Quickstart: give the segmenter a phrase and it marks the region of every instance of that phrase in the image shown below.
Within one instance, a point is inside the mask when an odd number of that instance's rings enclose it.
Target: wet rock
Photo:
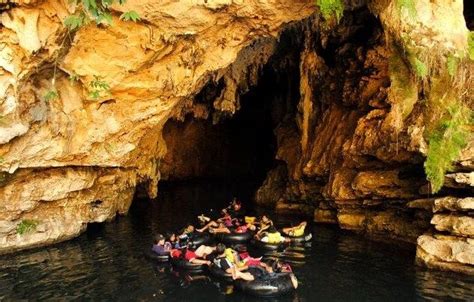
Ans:
[[[474,197],[459,198],[453,197],[438,198],[434,200],[433,208],[433,212],[438,213],[436,212],[451,211],[459,211],[463,212],[468,211],[474,211]]]
[[[457,215],[453,214],[435,214],[432,219],[431,222],[435,227],[438,231],[444,231],[449,232],[455,235],[461,236],[474,237],[474,217]]]
[[[459,173],[447,174],[445,180],[444,186],[450,188],[464,188],[473,190],[474,184],[474,172],[471,172],[467,173]]]
[[[417,263],[433,268],[471,274],[474,274],[474,243],[473,239],[463,238],[451,236],[421,235],[417,241]]]
[[[255,201],[259,204],[267,206],[274,206],[282,197],[285,192],[285,188],[287,180],[287,173],[286,165],[279,165],[278,167],[273,169],[268,173],[266,178],[263,184],[256,193],[255,197]]]
[[[275,209],[276,213],[285,214],[291,214],[307,216],[313,216],[314,210],[314,206],[306,204],[289,203],[284,201],[285,200],[281,199],[276,203]]]
[[[337,210],[335,209],[324,209],[318,208],[314,210],[314,221],[318,223],[331,224],[336,224],[338,223]]]

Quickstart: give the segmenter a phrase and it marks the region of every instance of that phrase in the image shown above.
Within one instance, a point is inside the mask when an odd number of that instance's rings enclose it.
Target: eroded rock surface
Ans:
[[[137,183],[148,183],[149,196],[155,197],[160,176],[160,159],[166,154],[166,146],[162,137],[163,126],[170,117],[181,118],[189,111],[189,105],[207,83],[223,82],[225,89],[214,100],[216,108],[233,114],[238,108],[238,96],[256,82],[259,69],[273,53],[279,35],[291,22],[306,19],[316,10],[312,1],[224,1],[220,0],[165,2],[129,0],[125,6],[116,6],[112,26],[85,25],[74,34],[68,33],[62,21],[76,9],[66,1],[49,0],[45,1],[21,1],[1,15],[0,46],[0,164],[2,184],[0,188],[0,253],[64,240],[79,234],[89,222],[102,222],[128,210]],[[96,78],[110,85],[110,91],[93,98],[91,83]],[[134,9],[143,20],[139,23],[120,21],[117,14]],[[24,234],[19,234],[18,227],[34,220],[38,226]],[[58,98],[46,99],[45,95],[53,88],[57,90]]]

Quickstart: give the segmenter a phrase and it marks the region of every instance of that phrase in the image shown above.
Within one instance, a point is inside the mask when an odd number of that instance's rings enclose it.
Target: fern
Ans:
[[[472,115],[472,110],[462,105],[457,104],[450,106],[447,110],[448,116],[440,120],[432,133],[429,137],[429,143],[427,157],[424,165],[427,178],[431,183],[433,193],[438,192],[443,185],[446,172],[452,169],[452,164],[458,157],[461,151],[466,145],[471,133],[468,128],[473,124]]]
[[[335,17],[337,22],[339,22],[343,15],[344,9],[344,5],[343,0],[316,0],[316,4],[319,8],[323,16],[326,20],[330,20],[331,18]]]

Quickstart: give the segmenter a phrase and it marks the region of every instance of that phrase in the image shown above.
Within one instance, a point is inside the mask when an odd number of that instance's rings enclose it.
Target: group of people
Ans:
[[[272,220],[264,214],[260,218],[245,216],[240,200],[234,199],[229,206],[221,211],[221,216],[214,220],[204,215],[197,217],[203,226],[197,229],[191,224],[186,227],[179,234],[171,234],[166,238],[160,234],[155,237],[152,251],[159,255],[168,255],[172,258],[181,259],[196,265],[214,265],[230,276],[235,280],[239,279],[250,281],[260,278],[264,278],[278,272],[291,272],[291,267],[274,260],[270,263],[263,262],[261,257],[257,258],[250,256],[245,245],[239,244],[232,248],[221,243],[214,246],[209,246],[204,244],[194,247],[189,243],[192,238],[207,231],[212,234],[223,233],[241,233],[250,232],[254,233],[254,239],[265,243],[276,244],[288,241],[275,227]],[[282,229],[283,234],[287,236],[302,236],[306,226],[306,221],[296,226]],[[292,283],[296,289],[297,281],[292,274]]]

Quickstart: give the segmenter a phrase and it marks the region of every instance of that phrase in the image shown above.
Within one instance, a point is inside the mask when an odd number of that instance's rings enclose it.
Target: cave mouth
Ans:
[[[277,148],[277,140],[275,131],[280,124],[289,122],[294,123],[299,97],[299,56],[300,50],[287,46],[294,41],[288,41],[280,46],[281,48],[262,69],[256,86],[252,87],[246,92],[240,95],[239,102],[239,108],[232,116],[224,115],[212,109],[207,119],[198,119],[191,113],[187,113],[183,121],[171,119],[164,125],[163,136],[167,146],[167,153],[160,163],[161,180],[159,186],[165,186],[178,183],[212,182],[217,183],[237,183],[241,184],[238,189],[232,189],[232,195],[238,197],[247,196],[252,202],[255,193],[265,180],[268,172],[280,164],[276,158]],[[202,94],[211,94],[211,101],[207,105],[212,108],[212,96],[216,95],[222,87],[218,84],[205,87],[201,93],[196,97],[195,104],[209,98]],[[285,67],[280,69],[282,56],[292,58],[286,61]],[[278,62],[280,66],[274,66],[274,62]]]

